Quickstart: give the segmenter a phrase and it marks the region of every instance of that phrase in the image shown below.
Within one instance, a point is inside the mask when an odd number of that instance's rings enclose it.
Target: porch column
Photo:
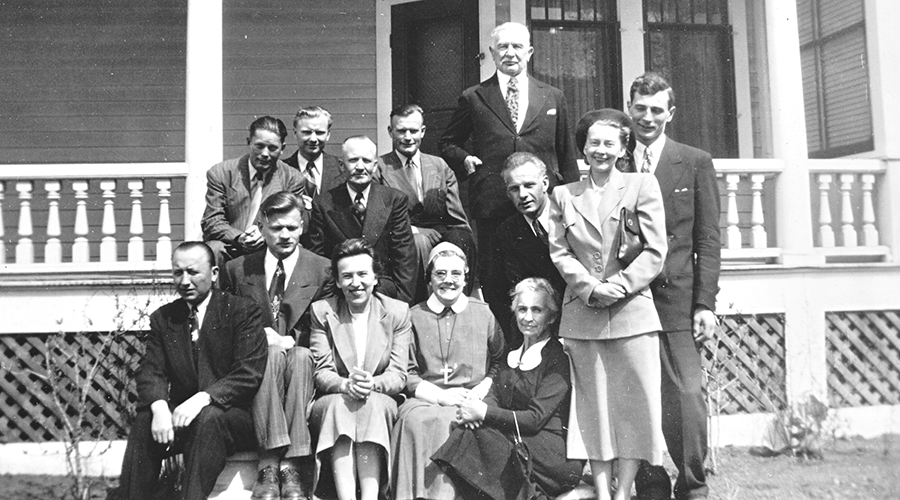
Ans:
[[[643,8],[641,2],[618,2],[618,14],[620,25],[622,77],[623,106],[627,106],[630,100],[630,88],[633,80],[645,72]]]
[[[209,167],[223,159],[223,39],[222,2],[211,0],[188,0],[187,15],[186,100],[185,127],[185,160],[188,166],[185,190],[185,240],[201,239],[200,221],[205,207],[206,180],[205,174]]]
[[[806,131],[796,1],[765,0],[767,51],[771,104],[773,156],[785,160],[785,168],[776,181],[776,222],[778,245],[782,251],[781,264],[792,267],[812,267],[824,265],[824,256],[817,255],[814,251],[810,180]],[[824,401],[827,394],[827,367],[824,312],[815,304],[811,304],[800,294],[785,296],[786,390],[789,404],[803,403],[811,394]]]

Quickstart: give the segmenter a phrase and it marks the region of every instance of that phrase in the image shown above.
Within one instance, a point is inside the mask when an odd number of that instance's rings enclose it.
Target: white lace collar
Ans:
[[[523,371],[528,371],[533,369],[539,365],[542,360],[541,353],[543,348],[550,339],[549,337],[534,344],[522,355],[522,349],[524,345],[508,353],[507,360],[508,366],[512,368],[518,368]]]

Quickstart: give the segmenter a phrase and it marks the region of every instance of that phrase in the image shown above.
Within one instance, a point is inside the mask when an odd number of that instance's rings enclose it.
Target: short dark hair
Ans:
[[[331,129],[333,122],[332,116],[329,111],[319,106],[308,106],[299,108],[293,120],[293,128],[296,129],[301,119],[306,118],[311,118],[326,117],[328,120],[328,129]]]
[[[527,164],[533,164],[538,168],[541,175],[546,175],[546,165],[539,157],[532,153],[528,152],[515,152],[508,156],[504,163],[503,169],[500,176],[506,181],[507,175],[513,170]]]
[[[406,117],[410,116],[415,113],[418,113],[424,117],[424,111],[419,105],[410,103],[412,104],[405,104],[397,107],[392,110],[390,114],[390,118],[397,116]]]
[[[371,257],[373,262],[373,271],[377,273],[374,251],[364,238],[347,239],[340,244],[333,250],[331,261],[331,268],[332,276],[337,283],[338,279],[338,263],[343,259],[359,255],[367,255]]]
[[[285,214],[297,209],[302,217],[305,212],[305,206],[301,199],[293,193],[288,191],[281,191],[273,194],[266,198],[260,207],[259,211],[261,218],[266,219],[273,215],[280,214]]]
[[[625,156],[617,160],[615,168],[626,172],[631,170],[631,153],[634,149],[633,123],[630,117],[622,111],[610,108],[599,109],[586,112],[577,123],[575,132],[576,146],[579,152],[583,153],[585,147],[588,130],[595,124],[607,125],[619,129],[619,137],[626,152]]]
[[[249,128],[248,144],[258,130],[265,130],[277,134],[280,138],[283,145],[287,137],[287,130],[283,122],[279,119],[267,115],[258,118],[252,122]]]
[[[632,103],[636,94],[645,95],[653,95],[661,91],[668,91],[668,107],[671,108],[675,106],[675,98],[674,91],[666,79],[656,72],[646,72],[635,79],[631,86],[629,96]]]
[[[173,258],[176,253],[190,251],[196,248],[200,248],[204,251],[211,269],[216,267],[216,263],[214,254],[210,247],[205,242],[199,241],[184,241],[175,248],[173,252]]]

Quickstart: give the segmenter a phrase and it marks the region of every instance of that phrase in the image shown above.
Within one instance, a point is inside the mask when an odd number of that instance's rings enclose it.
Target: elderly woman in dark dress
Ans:
[[[398,407],[392,396],[399,394],[406,384],[408,349],[411,326],[408,305],[375,292],[376,276],[372,249],[361,239],[352,239],[344,242],[336,249],[332,262],[332,272],[341,295],[312,303],[311,351],[316,361],[315,386],[321,396],[313,404],[309,420],[311,427],[318,439],[315,450],[317,462],[316,497],[332,497],[330,485],[332,478],[337,498],[375,500],[387,486],[391,428],[397,417]],[[331,474],[321,473],[330,468]]]
[[[485,401],[470,400],[460,403],[457,415],[458,426],[448,440],[431,458],[453,478],[458,491],[467,499],[516,499],[526,480],[533,482],[538,498],[555,496],[573,488],[581,478],[583,461],[566,459],[566,426],[568,419],[570,382],[569,361],[556,335],[555,326],[559,313],[558,296],[548,281],[541,278],[528,278],[519,283],[512,294],[512,308],[517,326],[524,338],[523,346],[509,352]],[[533,466],[532,477],[527,479],[517,472],[515,465],[513,438],[518,432],[529,450]]]

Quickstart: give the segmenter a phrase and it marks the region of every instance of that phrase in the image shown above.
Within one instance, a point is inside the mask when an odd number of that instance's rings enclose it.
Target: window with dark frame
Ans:
[[[615,0],[528,0],[527,5],[528,20],[535,51],[530,64],[529,74],[562,90],[566,98],[572,125],[587,111],[607,107],[622,109],[621,71],[619,26]]]
[[[874,150],[874,145],[871,103],[869,99],[869,77],[865,36],[864,0],[798,0],[797,5],[808,149],[810,158],[832,158]]]
[[[645,67],[664,76],[673,88],[676,96],[676,113],[667,135],[678,141],[707,151],[717,158],[738,158],[737,120],[734,84],[734,64],[732,32],[727,9],[727,0],[644,0],[643,7],[645,30]]]

